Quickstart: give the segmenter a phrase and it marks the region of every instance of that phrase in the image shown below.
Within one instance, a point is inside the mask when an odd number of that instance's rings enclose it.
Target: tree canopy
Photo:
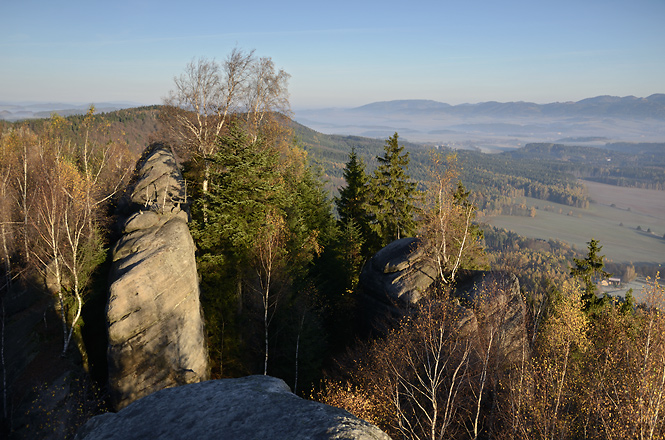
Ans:
[[[370,201],[369,210],[372,217],[371,226],[378,239],[377,248],[382,247],[397,239],[413,235],[416,230],[415,215],[417,211],[417,203],[418,193],[416,183],[411,180],[408,174],[409,158],[409,153],[403,151],[404,147],[399,144],[398,134],[394,133],[385,143],[383,156],[377,156],[379,164],[369,183]]]

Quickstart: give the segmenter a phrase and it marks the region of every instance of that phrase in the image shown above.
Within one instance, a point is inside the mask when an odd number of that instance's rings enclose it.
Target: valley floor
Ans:
[[[630,188],[624,188],[590,182],[584,182],[587,186],[590,196],[594,201],[587,210],[531,198],[516,198],[517,202],[536,207],[536,217],[503,215],[485,218],[484,221],[493,226],[513,231],[524,237],[561,240],[568,243],[580,250],[585,249],[589,240],[593,238],[597,239],[603,247],[602,252],[608,261],[621,262],[632,262],[665,263],[665,191],[646,190]]]

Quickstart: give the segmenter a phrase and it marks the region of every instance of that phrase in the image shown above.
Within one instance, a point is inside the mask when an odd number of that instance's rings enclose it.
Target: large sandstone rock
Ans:
[[[193,241],[188,229],[184,181],[169,149],[157,145],[153,147],[141,164],[133,189],[120,206],[120,221],[123,227],[123,234],[113,249],[113,265],[110,277],[110,292],[107,310],[109,344],[108,351],[110,392],[114,406],[119,409],[135,400],[164,388],[207,380],[208,367]]]
[[[473,313],[473,319],[464,322],[463,331],[468,334],[477,335],[481,332],[487,337],[491,333],[499,356],[503,364],[508,365],[521,361],[525,350],[529,348],[528,335],[526,329],[526,305],[520,291],[519,279],[513,273],[494,271],[474,271],[466,275],[454,293],[465,307]]]
[[[392,242],[374,255],[363,268],[360,277],[360,282],[365,292],[373,296],[377,300],[390,303],[413,304],[418,302],[435,280],[436,274],[436,268],[425,256],[424,248],[421,244],[421,240],[417,238],[403,238]]]
[[[265,439],[277,440],[342,439],[377,439],[389,440],[388,436],[376,427],[343,410],[316,402],[304,400],[291,393],[287,385],[280,379],[267,376],[251,376],[238,379],[228,379],[211,381],[162,390],[137,401],[115,414],[109,413],[95,417],[87,422],[79,431],[76,438],[81,440],[114,439],[123,440],[157,438],[162,439],[223,439],[236,440]]]
[[[491,333],[499,356],[507,363],[519,361],[522,357],[522,350],[529,346],[526,328],[526,306],[520,291],[519,280],[514,274],[490,271],[464,271],[458,274],[459,283],[453,294],[459,300],[461,311],[460,333],[479,341],[481,334],[486,337]],[[437,286],[435,266],[424,250],[421,239],[415,238],[404,238],[395,241],[382,249],[365,264],[360,276],[360,284],[363,289],[365,308],[365,316],[380,333],[387,333],[391,320],[395,322],[422,299],[431,296]]]

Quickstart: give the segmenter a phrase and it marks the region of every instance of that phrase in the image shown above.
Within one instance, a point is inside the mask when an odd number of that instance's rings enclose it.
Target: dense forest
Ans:
[[[296,394],[339,406],[381,427],[394,438],[664,438],[663,397],[665,390],[665,320],[661,312],[665,295],[657,274],[648,281],[643,303],[598,294],[596,284],[616,268],[634,277],[635,268],[606,266],[601,243],[591,239],[582,253],[561,242],[530,239],[477,224],[478,211],[499,212],[517,196],[527,196],[583,208],[590,203],[577,178],[662,190],[662,160],[656,145],[608,145],[605,149],[539,144],[495,155],[441,148],[435,151],[401,141],[397,133],[385,140],[321,135],[288,119],[287,76],[270,61],[236,49],[223,65],[207,60],[192,61],[163,106],[131,109],[105,114],[59,117],[0,125],[0,231],[2,322],[3,433],[20,439],[20,432],[49,435],[58,422],[7,374],[13,361],[4,357],[6,344],[16,343],[3,330],[27,316],[15,311],[14,300],[30,290],[39,330],[42,370],[25,369],[47,382],[74,368],[79,382],[68,390],[78,406],[77,413],[59,433],[68,438],[85,419],[106,410],[104,310],[109,249],[117,233],[113,221],[113,206],[131,180],[133,167],[146,144],[158,139],[169,143],[180,159],[187,183],[212,379],[265,373],[284,379]],[[399,238],[419,236],[436,272],[436,290],[382,333],[368,329],[359,280],[363,265],[382,248]],[[460,334],[460,301],[453,295],[464,275],[476,270],[506,271],[517,275],[526,312],[528,340],[517,363],[497,356],[492,333],[472,341]],[[203,100],[192,79],[201,72],[232,79],[239,69],[260,66],[237,78],[255,78],[220,105],[197,107]]]
[[[665,181],[665,164],[662,154],[663,144],[609,143],[602,147],[544,144],[529,144],[524,147],[496,154],[487,154],[472,150],[449,150],[444,147],[438,147],[443,154],[455,153],[463,165],[460,174],[461,179],[469,189],[473,190],[479,209],[489,215],[500,213],[514,203],[510,200],[519,197],[529,197],[580,208],[587,208],[589,204],[588,196],[578,179],[582,179],[620,186],[661,190]],[[339,186],[346,152],[353,146],[371,170],[376,165],[374,157],[379,153],[381,142],[377,140],[350,136],[324,135],[294,123],[297,139],[309,153],[313,162],[320,166],[329,180]],[[426,179],[426,169],[429,159],[428,148],[422,145],[403,143],[411,155],[412,178],[423,183]]]

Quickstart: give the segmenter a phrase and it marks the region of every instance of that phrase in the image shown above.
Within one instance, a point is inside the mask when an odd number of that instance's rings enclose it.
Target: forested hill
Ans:
[[[602,147],[575,146],[547,143],[529,144],[522,148],[497,154],[487,154],[470,150],[455,150],[462,168],[461,178],[464,184],[476,193],[478,206],[489,214],[511,203],[510,198],[528,196],[584,208],[588,203],[583,187],[576,181],[580,178],[615,185],[657,189],[665,188],[665,144],[643,143],[609,143]],[[332,195],[343,184],[342,173],[351,149],[355,148],[370,172],[376,167],[376,157],[382,153],[386,139],[322,134],[292,120],[292,127],[296,141],[308,152],[311,165],[320,170]],[[161,124],[158,118],[160,106],[148,106],[94,114],[95,123],[104,126],[104,130],[90,134],[99,142],[120,141],[138,154],[160,130]],[[415,181],[426,182],[430,151],[421,144],[407,142],[400,140],[410,155],[409,173]],[[84,136],[82,128],[84,115],[66,117],[66,127],[71,137]],[[13,123],[27,126],[37,133],[47,129],[49,119],[34,119]],[[0,120],[0,124],[11,124]]]
[[[356,136],[331,135],[320,133],[292,120],[292,127],[297,143],[305,149],[309,154],[310,163],[321,170],[325,178],[329,180],[332,185],[330,189],[334,191],[343,183],[342,177],[344,168],[352,148],[356,149],[357,153],[363,160],[371,172],[376,166],[376,156],[383,154],[385,139]],[[427,151],[422,145],[399,140],[401,144],[409,151],[411,159],[411,176],[420,181],[424,176],[421,167],[427,156]]]
[[[134,153],[139,155],[148,144],[153,136],[160,130],[161,124],[158,117],[161,106],[147,106],[124,109],[110,112],[96,112],[92,117],[91,124],[99,128],[88,132],[90,140],[101,143],[118,142],[125,145]],[[85,135],[84,122],[86,115],[71,115],[62,118],[67,122],[60,125],[65,131],[64,136],[74,140],[82,140]],[[31,119],[14,122],[0,121],[3,126],[24,126],[36,133],[42,133],[52,128],[52,118],[40,119]]]
[[[654,189],[663,189],[665,185],[665,158],[662,154],[665,144],[645,143],[609,143],[602,147],[575,146],[549,143],[529,144],[522,148],[497,154],[489,154],[471,150],[451,150],[440,147],[442,152],[456,153],[462,168],[461,177],[464,184],[476,193],[476,204],[488,214],[498,213],[506,206],[512,204],[515,197],[531,197],[585,209],[590,201],[578,179],[585,179],[614,185]],[[376,167],[375,158],[382,150],[385,140],[355,136],[328,135],[317,132],[293,121],[293,127],[297,140],[308,152],[311,163],[320,168],[324,177],[329,181],[329,188],[334,194],[339,186],[343,184],[342,173],[350,151],[353,147],[366,164],[370,172]],[[403,142],[410,155],[410,174],[413,179],[426,184],[428,163],[430,159],[429,149],[421,144]]]
[[[500,154],[512,159],[530,162],[539,161],[544,161],[554,167],[580,178],[613,185],[661,190],[665,188],[665,143],[607,143],[604,148],[576,146],[546,143],[528,144],[523,148]]]

